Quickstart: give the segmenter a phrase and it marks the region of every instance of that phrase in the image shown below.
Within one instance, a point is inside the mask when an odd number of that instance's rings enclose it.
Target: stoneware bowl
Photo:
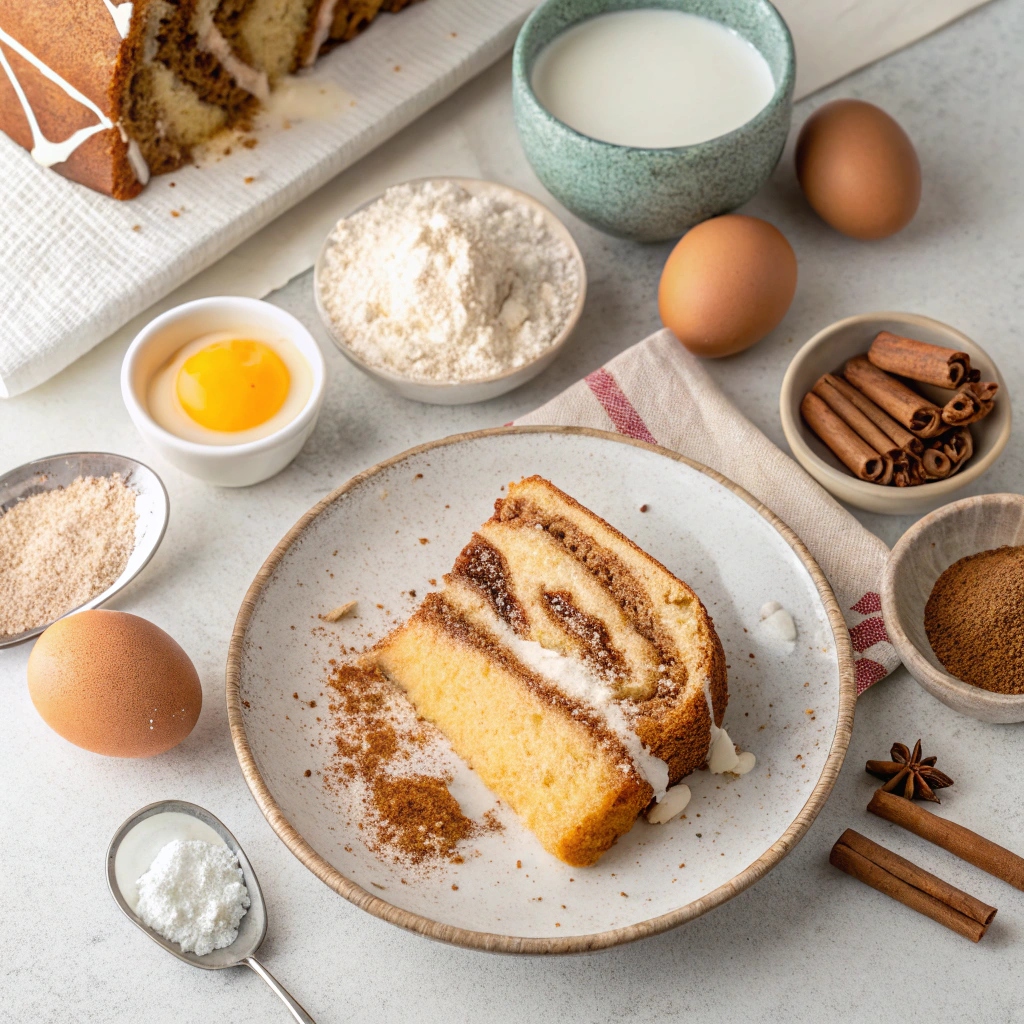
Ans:
[[[790,126],[795,67],[793,44],[786,23],[768,0],[546,0],[529,16],[516,42],[513,61],[513,97],[515,122],[528,159],[543,184],[566,208],[602,231],[643,242],[678,238],[695,223],[732,210],[749,200],[770,176],[782,153]],[[771,100],[753,119],[731,132],[699,144],[669,148],[643,149],[603,142],[581,134],[554,117],[541,105],[530,84],[534,65],[539,52],[565,29],[596,15],[637,7],[651,7],[679,10],[718,21],[748,40],[764,55],[777,85]]]
[[[568,230],[550,210],[531,196],[508,186],[476,179],[449,177],[414,180],[406,184],[418,184],[428,181],[450,181],[475,194],[491,193],[511,202],[524,204],[541,215],[551,233],[566,244],[577,266],[580,285],[577,301],[567,321],[547,349],[538,357],[522,366],[488,377],[456,382],[439,382],[412,379],[370,364],[354,351],[322,303],[320,294],[326,254],[332,243],[333,230],[323,244],[314,268],[314,300],[325,329],[344,356],[362,371],[405,398],[429,404],[448,405],[463,405],[489,400],[515,389],[537,376],[552,363],[572,334],[582,314],[586,296],[586,271],[582,255]],[[377,201],[378,196],[351,211],[350,216]]]
[[[794,356],[784,377],[780,398],[780,413],[783,430],[795,459],[828,491],[843,502],[868,511],[886,514],[918,514],[930,511],[949,501],[952,495],[977,481],[999,457],[1009,439],[1011,428],[1011,403],[1002,374],[982,348],[961,332],[941,322],[915,314],[896,312],[877,312],[850,317],[830,325],[811,338]],[[963,469],[953,477],[908,488],[875,485],[855,478],[809,428],[800,415],[800,404],[805,394],[824,373],[838,373],[849,358],[866,352],[876,334],[882,330],[969,353],[972,365],[981,370],[983,380],[996,381],[1000,387],[993,411],[983,420],[970,426],[976,450]],[[921,392],[943,405],[952,395],[951,391],[920,384]]]
[[[889,555],[881,586],[881,598],[887,631],[905,666],[924,689],[953,709],[981,721],[996,723],[1024,722],[1024,695],[1008,695],[991,692],[959,680],[944,669],[930,646],[924,627],[925,605],[941,572],[963,557],[1006,545],[1024,546],[1024,496],[1016,494],[990,494],[966,498],[943,507],[919,520],[897,543]]]
[[[326,371],[322,353],[312,335],[294,316],[268,302],[242,297],[211,297],[190,302],[169,310],[152,321],[136,336],[124,358],[121,374],[122,397],[133,422],[147,443],[166,460],[193,477],[221,486],[249,486],[279,473],[296,457],[316,425],[325,392]],[[277,431],[263,438],[235,445],[209,445],[181,439],[160,426],[149,414],[146,393],[151,378],[180,347],[204,334],[216,331],[238,331],[242,337],[271,341],[276,337],[287,337],[307,361],[312,373],[311,395],[297,416]]]

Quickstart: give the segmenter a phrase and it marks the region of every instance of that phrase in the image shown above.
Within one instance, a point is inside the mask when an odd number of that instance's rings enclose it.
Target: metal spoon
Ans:
[[[287,1006],[294,1018],[302,1024],[315,1024],[314,1020],[254,956],[265,936],[267,925],[266,908],[256,875],[244,852],[228,829],[213,815],[202,807],[185,801],[169,800],[148,805],[129,817],[116,832],[108,848],[106,860],[106,870],[108,885],[115,901],[128,918],[152,939],[180,960],[200,969],[214,970],[245,965],[261,977]],[[183,952],[178,944],[170,941],[143,923],[133,908],[137,896],[134,888],[135,878],[126,879],[123,864],[120,881],[117,872],[117,856],[124,840],[143,819],[168,811],[190,815],[214,830],[237,857],[250,900],[250,906],[240,922],[237,937],[231,945],[200,956],[192,952]]]
[[[0,516],[22,500],[35,494],[67,486],[79,477],[105,477],[117,473],[125,483],[137,492],[136,511],[135,545],[126,567],[118,579],[107,589],[68,613],[95,608],[110,599],[138,575],[152,557],[164,536],[169,516],[169,504],[166,491],[160,478],[150,468],[135,460],[111,453],[93,452],[80,452],[52,456],[24,464],[0,477]],[[25,642],[43,632],[51,623],[45,623],[20,633],[0,636],[0,650]]]

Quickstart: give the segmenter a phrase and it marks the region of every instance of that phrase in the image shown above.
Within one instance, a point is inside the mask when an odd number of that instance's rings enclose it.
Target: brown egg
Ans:
[[[797,281],[797,258],[785,237],[773,225],[754,217],[732,214],[707,220],[691,229],[674,248],[663,269],[658,292],[659,311],[663,322],[693,354],[718,358],[740,352],[756,343],[779,324],[791,304]]]
[[[118,611],[91,610],[56,621],[41,634],[29,658],[27,670],[29,692],[34,705],[48,725],[68,741],[93,752],[120,757],[149,757],[174,747],[190,733],[200,714],[202,693],[199,677],[188,655],[168,634],[144,618]]]
[[[879,239],[896,233],[908,224],[917,211],[921,190],[921,169],[913,144],[898,123],[877,106],[859,100],[841,99],[827,104],[815,111],[802,127],[796,147],[796,169],[798,180],[811,206],[830,226],[851,237],[864,240]]]

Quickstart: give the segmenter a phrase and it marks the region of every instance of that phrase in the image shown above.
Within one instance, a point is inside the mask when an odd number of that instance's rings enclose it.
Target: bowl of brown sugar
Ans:
[[[945,506],[920,519],[893,547],[884,572],[881,589],[882,610],[887,631],[905,666],[923,688],[953,709],[981,721],[1000,723],[1024,722],[1024,494],[990,494],[967,498]]]

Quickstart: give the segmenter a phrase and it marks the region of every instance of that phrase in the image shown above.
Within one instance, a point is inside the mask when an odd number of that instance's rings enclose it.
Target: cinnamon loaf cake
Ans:
[[[538,476],[514,484],[459,556],[441,592],[429,594],[411,618],[369,651],[365,659],[405,690],[419,713],[440,728],[458,753],[500,798],[507,802],[548,851],[570,865],[592,865],[667,788],[706,763],[728,701],[724,654],[712,621],[694,591],[602,519]]]
[[[37,162],[73,180],[123,200],[137,195],[151,175],[174,170],[187,161],[193,148],[226,127],[243,122],[281,77],[312,63],[321,51],[354,35],[382,10],[398,10],[405,0],[133,0],[0,0],[0,130],[29,151]]]

